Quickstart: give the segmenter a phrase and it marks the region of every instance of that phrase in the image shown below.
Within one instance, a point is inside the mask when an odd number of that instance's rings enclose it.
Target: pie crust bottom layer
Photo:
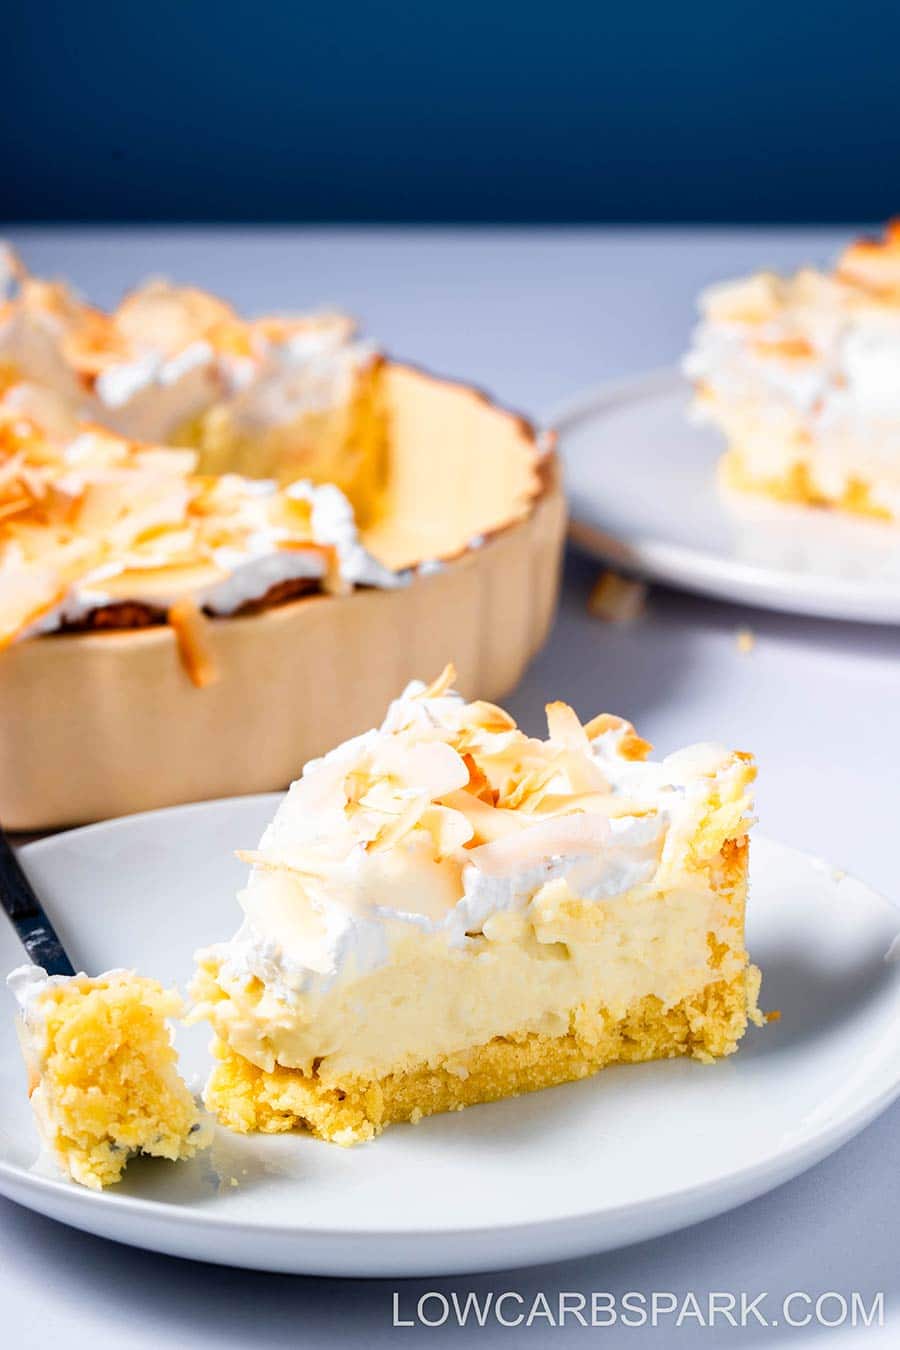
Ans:
[[[892,519],[892,513],[877,501],[873,491],[874,486],[860,476],[848,477],[837,491],[827,490],[816,477],[813,464],[789,459],[782,474],[763,477],[753,473],[739,449],[731,447],[720,460],[718,469],[720,480],[725,487],[740,492],[766,496],[777,501],[837,510],[851,514],[879,519]]]
[[[302,1128],[325,1140],[347,1146],[372,1138],[390,1124],[505,1098],[588,1077],[607,1065],[689,1056],[705,1061],[733,1053],[751,1020],[760,1018],[755,1006],[761,977],[754,966],[746,966],[733,978],[713,982],[668,1009],[653,995],[636,1000],[618,1020],[605,1009],[581,1005],[570,1010],[568,1032],[560,1037],[535,1032],[497,1038],[452,1057],[452,1070],[442,1064],[422,1063],[380,1078],[355,1077],[336,1087],[296,1069],[277,1066],[270,1072],[257,1067],[218,1040],[213,1048],[218,1062],[206,1087],[205,1102],[224,1125],[238,1132],[280,1133]]]

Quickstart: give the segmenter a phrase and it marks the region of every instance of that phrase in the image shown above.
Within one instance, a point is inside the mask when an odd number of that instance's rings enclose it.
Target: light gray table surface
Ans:
[[[634,1347],[795,1344],[813,1337],[830,1346],[900,1344],[900,1106],[896,1106],[835,1156],[768,1196],[692,1229],[610,1255],[490,1276],[396,1282],[341,1282],[244,1273],[147,1254],[88,1237],[0,1200],[0,1317],[5,1345],[142,1348],[415,1343],[465,1339],[538,1345],[590,1340]],[[328,304],[349,308],[391,353],[481,384],[505,402],[539,417],[586,386],[674,361],[684,347],[701,285],[763,264],[783,268],[832,256],[846,232],[715,230],[212,230],[68,231],[36,228],[8,232],[35,272],[66,275],[102,304],[146,274],[163,274],[221,291],[249,311]],[[695,739],[719,739],[756,751],[761,767],[758,798],[761,826],[768,834],[828,858],[899,901],[900,630],[793,618],[654,590],[640,622],[613,628],[588,617],[586,599],[597,565],[575,556],[569,558],[561,611],[550,642],[508,704],[527,729],[538,731],[547,698],[566,698],[586,717],[602,709],[626,714],[664,752]],[[560,1291],[688,1291],[769,1292],[770,1311],[786,1291],[886,1293],[884,1329],[700,1328],[551,1328],[540,1319],[527,1331],[393,1328],[392,1293],[397,1288],[405,1311],[424,1291],[517,1290],[529,1302],[539,1289],[554,1303]],[[738,651],[736,632],[747,625],[757,638],[749,655]]]

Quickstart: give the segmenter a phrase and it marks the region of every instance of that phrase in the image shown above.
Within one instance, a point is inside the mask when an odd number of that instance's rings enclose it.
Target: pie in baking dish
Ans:
[[[13,255],[5,254],[6,298],[0,310],[0,647],[49,633],[124,630],[171,623],[195,683],[210,683],[215,673],[203,640],[204,621],[257,612],[307,595],[344,593],[357,587],[398,588],[529,515],[542,490],[547,454],[524,421],[488,407],[471,392],[391,362],[355,335],[350,319],[334,314],[243,319],[225,302],[200,290],[153,280],[132,293],[110,314],[90,306],[65,285],[32,278]],[[442,449],[454,437],[452,456]]]

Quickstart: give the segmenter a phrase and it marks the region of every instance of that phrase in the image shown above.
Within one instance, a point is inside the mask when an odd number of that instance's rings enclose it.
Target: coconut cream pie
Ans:
[[[861,239],[849,246],[828,273],[806,267],[787,279],[768,272],[709,288],[701,298],[702,318],[684,368],[696,387],[696,415],[723,431],[729,446],[720,468],[728,486],[774,497],[890,519],[900,519],[900,221],[893,221],[881,240]]]
[[[168,1021],[183,1012],[179,995],[129,971],[111,971],[97,978],[53,976],[34,966],[22,966],[7,978],[20,1007],[18,1028],[29,1079],[29,1095],[41,1138],[67,1176],[95,1190],[119,1181],[129,1159],[139,1153],[175,1160],[189,1157],[210,1142],[211,1132],[203,1121],[192,1094],[178,1074]]]
[[[585,1077],[606,1065],[684,1055],[706,1060],[733,1052],[756,1011],[759,973],[749,962],[743,936],[753,759],[715,745],[698,745],[656,762],[646,759],[650,748],[622,719],[604,714],[585,724],[562,702],[548,705],[548,739],[528,738],[500,708],[457,696],[450,667],[431,687],[415,682],[392,704],[382,725],[306,765],[254,851],[242,854],[253,869],[240,899],[245,918],[234,939],[199,953],[192,1016],[212,1022],[217,1063],[206,1088],[205,1102],[232,1130],[278,1132],[300,1127],[342,1145],[370,1138],[391,1124]]]
[[[338,487],[299,480],[281,488],[272,480],[198,474],[195,452],[133,442],[96,425],[68,421],[49,390],[17,383],[0,400],[0,647],[45,633],[137,628],[170,621],[185,645],[190,673],[202,685],[213,673],[202,657],[202,615],[216,617],[246,613],[314,591],[340,592],[358,584],[389,587],[403,584],[405,576],[380,565],[360,544],[351,505]]]
[[[0,367],[16,377],[54,389],[74,413],[131,439],[197,448],[202,472],[236,471],[286,482],[300,477],[335,484],[347,492],[362,517],[372,508],[382,486],[381,419],[376,383],[380,358],[371,344],[355,340],[352,319],[331,313],[242,319],[226,302],[199,289],[153,279],[133,291],[109,314],[89,305],[66,282],[48,282],[32,277],[8,248],[0,259]]]
[[[8,252],[0,264],[0,503],[0,817],[8,829],[47,829],[188,801],[284,787],[302,763],[374,722],[396,688],[455,649],[463,688],[496,699],[514,685],[549,631],[558,587],[566,514],[553,439],[472,388],[396,362],[355,337],[351,321],[335,313],[247,319],[222,300],[194,287],[149,281],[107,313],[87,303],[64,283],[39,280]]]

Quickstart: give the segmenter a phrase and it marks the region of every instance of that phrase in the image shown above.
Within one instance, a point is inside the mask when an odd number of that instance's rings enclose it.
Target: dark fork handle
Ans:
[[[4,832],[0,828],[0,903],[16,930],[30,961],[54,975],[72,975],[76,972],[51,922],[20,865]]]

